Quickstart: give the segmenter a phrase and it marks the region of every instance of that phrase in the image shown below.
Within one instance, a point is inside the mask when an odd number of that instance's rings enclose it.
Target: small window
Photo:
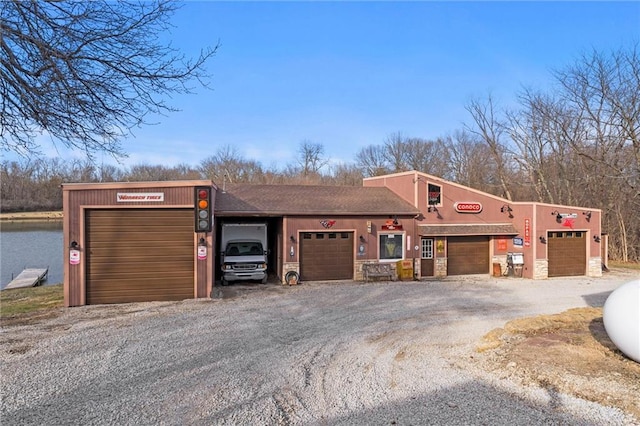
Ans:
[[[566,238],[573,238],[574,235],[573,232],[566,232]]]
[[[564,237],[563,232],[556,232],[555,234],[556,238],[562,238]]]
[[[341,233],[341,239],[349,239],[350,234],[348,233]]]
[[[380,260],[403,260],[404,234],[379,234],[379,246],[380,254],[379,256]]]
[[[317,233],[316,235],[316,239],[321,240],[319,239],[324,239],[325,234],[321,233]]]
[[[576,231],[575,233],[575,237],[578,238],[582,238],[583,236],[583,232],[579,231]]]
[[[328,238],[331,239],[336,239],[337,235],[334,233],[330,233],[329,235],[328,233]]]
[[[310,239],[312,238],[312,234],[310,233],[304,233],[303,235],[303,239]]]
[[[422,239],[422,246],[421,257],[424,259],[433,259],[433,239]]]
[[[428,186],[428,205],[431,206],[441,205],[441,187],[438,185],[433,184],[429,183]]]

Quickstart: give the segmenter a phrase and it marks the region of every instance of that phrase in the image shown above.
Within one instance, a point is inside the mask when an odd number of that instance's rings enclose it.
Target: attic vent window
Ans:
[[[441,186],[429,183],[428,186],[428,205],[431,206],[437,206],[441,205],[441,194],[442,190]]]

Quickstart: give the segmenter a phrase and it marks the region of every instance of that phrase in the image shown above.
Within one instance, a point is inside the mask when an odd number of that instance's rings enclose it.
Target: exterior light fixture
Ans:
[[[293,243],[297,242],[296,241],[294,235],[291,235],[290,237],[290,241]]]
[[[601,242],[601,238],[599,236],[595,235],[594,236],[593,238],[596,243],[600,243]]]
[[[80,248],[79,244],[75,240],[71,242],[69,248],[73,250],[79,250]]]
[[[442,219],[442,217],[439,212],[439,211],[436,206],[429,206],[427,210],[429,213],[434,212],[436,213],[438,219]]]
[[[592,214],[592,212],[590,211],[586,211],[588,212],[583,212],[583,216],[584,214],[587,221],[587,222],[591,222],[590,221]]]
[[[542,236],[540,236],[539,239],[542,244],[546,244],[547,242],[546,238]]]
[[[513,210],[512,209],[509,205],[505,204],[500,209],[501,212],[504,213],[506,212],[507,213],[509,218],[513,218],[514,217],[512,213]]]
[[[557,211],[559,210],[554,210],[551,214],[556,216],[556,221],[559,223],[561,223],[563,216]]]
[[[361,235],[360,234],[359,239],[361,243],[366,243],[366,240],[363,235]]]

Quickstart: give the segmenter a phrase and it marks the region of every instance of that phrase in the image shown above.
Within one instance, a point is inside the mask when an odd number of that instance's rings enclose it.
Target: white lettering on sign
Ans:
[[[454,206],[456,211],[462,213],[478,213],[482,211],[482,206],[480,203],[474,202],[456,202]]]
[[[164,193],[117,193],[117,202],[164,202]]]

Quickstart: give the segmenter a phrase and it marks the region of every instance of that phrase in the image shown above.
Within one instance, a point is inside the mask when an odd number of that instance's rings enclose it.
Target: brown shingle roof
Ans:
[[[458,225],[419,225],[420,234],[426,236],[457,236],[480,235],[518,235],[519,233],[512,224],[460,224]]]
[[[394,215],[413,215],[420,213],[418,209],[398,196],[387,188],[383,187],[322,186],[300,185],[263,185],[241,184],[227,184],[224,192],[219,188],[216,196],[215,205],[215,214],[224,216],[250,214],[275,215],[325,215],[329,214],[356,215],[370,215],[375,214]]]

